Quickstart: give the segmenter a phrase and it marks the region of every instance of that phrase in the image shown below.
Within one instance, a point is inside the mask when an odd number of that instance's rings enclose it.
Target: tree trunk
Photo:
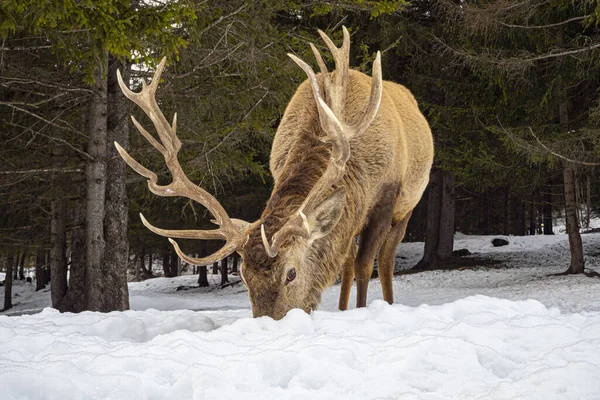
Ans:
[[[231,273],[237,273],[238,271],[238,265],[240,257],[238,253],[236,252],[233,253],[232,269]]]
[[[549,179],[546,186],[545,190],[543,194],[543,211],[543,235],[554,235],[553,226],[552,209],[553,211],[552,202],[552,193],[553,183],[551,179]]]
[[[228,257],[226,257],[222,259],[221,264],[221,285],[228,283]]]
[[[454,242],[455,210],[455,180],[453,175],[449,173],[443,173],[443,178],[441,205],[441,214],[439,224],[439,236],[437,248],[437,253],[439,260],[444,260],[452,256]]]
[[[437,256],[437,247],[439,242],[441,213],[443,190],[443,175],[440,170],[435,169],[431,171],[429,186],[429,190],[427,204],[427,209],[426,236],[424,246],[424,253],[423,257],[414,268],[417,269],[430,269],[435,267],[438,263]]]
[[[42,290],[45,286],[45,281],[43,277],[44,273],[43,271],[45,264],[45,251],[41,248],[37,250],[36,257],[35,269],[36,273],[36,291]]]
[[[86,213],[86,258],[85,287],[86,309],[93,311],[105,311],[104,302],[104,254],[106,249],[104,226],[107,172],[106,167],[107,132],[107,59],[97,61],[98,65],[94,71],[95,82],[92,87],[92,94],[86,122],[86,130],[89,136],[88,147],[87,151],[91,158],[86,167],[87,206]]]
[[[106,153],[107,158],[106,167],[106,205],[104,222],[106,250],[104,257],[104,303],[103,307],[105,311],[124,310],[129,310],[129,298],[127,282],[127,272],[129,248],[127,233],[128,211],[126,189],[126,164],[119,155],[114,145],[115,141],[125,148],[129,148],[128,111],[129,103],[122,94],[118,85],[116,72],[119,67],[124,75],[124,80],[128,78],[129,64],[124,65],[111,55],[109,62],[107,89],[107,144]]]
[[[513,207],[513,234],[517,236],[525,236],[526,234],[525,208],[522,198],[518,197],[514,197],[511,203]]]
[[[141,252],[139,256],[139,259],[140,265],[137,265],[137,259],[134,263],[136,281],[141,281],[141,271],[146,268],[145,267],[146,250],[145,247],[142,247]]]
[[[218,273],[219,268],[219,264],[218,262],[214,262],[213,265],[212,270],[212,274],[215,275]]]
[[[163,273],[164,277],[171,277],[170,260],[170,254],[167,249],[165,252],[163,252]]]
[[[452,256],[453,246],[455,218],[455,191],[454,176],[448,173],[444,173],[439,170],[433,170],[431,174],[427,208],[427,235],[425,239],[424,253],[423,257],[413,269],[434,269],[439,267],[442,262]]]
[[[12,249],[8,249],[7,262],[5,277],[4,286],[4,305],[3,312],[11,308],[12,308],[12,294],[13,272],[15,265],[14,252]]]
[[[536,214],[535,209],[536,211],[535,202],[535,197],[536,196],[532,195],[532,201],[530,206],[529,219],[529,235],[535,235],[536,233]]]
[[[24,280],[25,278],[24,268],[27,257],[27,251],[23,252],[19,265],[19,278],[20,280]]]
[[[205,266],[198,266],[198,281],[199,287],[208,287],[209,283],[207,277],[207,267]]]
[[[508,188],[504,188],[504,207],[503,230],[503,234],[507,236],[510,234],[511,230],[510,231],[511,211],[510,196]]]
[[[64,199],[59,197],[52,200],[51,207],[51,245],[50,256],[51,286],[51,295],[52,307],[56,309],[61,309],[61,304],[66,296],[68,287],[67,280],[67,271],[68,267],[67,263],[66,250],[67,245],[66,236],[67,205]]]
[[[87,203],[84,192],[82,189],[80,198],[76,199],[76,203],[72,210],[71,223],[73,227],[71,231],[71,252],[70,257],[71,261],[70,265],[69,274],[67,295],[65,300],[61,305],[60,312],[80,312],[86,310],[85,297],[85,280],[86,258],[86,234],[85,221],[87,209]]]
[[[584,263],[582,242],[577,219],[577,206],[575,196],[574,171],[569,167],[565,167],[563,171],[564,181],[565,201],[566,227],[569,240],[571,258],[570,267],[565,273],[570,274],[584,273]]]
[[[207,266],[198,266],[197,271],[198,269],[198,281],[199,287],[208,287],[209,283],[207,277]],[[207,241],[203,240],[205,241],[201,241],[200,246],[200,257],[206,257],[207,255]]]
[[[20,262],[19,252],[17,250],[14,262],[14,266],[12,270],[13,271],[12,276],[12,282],[16,281],[18,278],[18,266]]]
[[[588,228],[590,227],[591,211],[591,179],[589,175],[588,174],[586,181],[586,212],[585,227]]]
[[[180,260],[178,256],[174,250],[171,250],[170,256],[171,258],[170,266],[171,270],[171,275],[174,277],[179,276],[180,268]]]
[[[143,277],[145,279],[152,278],[153,276],[152,267],[153,269],[153,257],[151,249],[149,252],[145,247],[143,251],[147,252],[148,263],[148,267],[146,267],[145,262],[143,259],[141,265],[142,269]]]

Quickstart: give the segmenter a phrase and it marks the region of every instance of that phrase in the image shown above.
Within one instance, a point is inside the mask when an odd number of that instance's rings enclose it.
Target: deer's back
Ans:
[[[430,129],[410,91],[403,86],[389,81],[384,81],[381,105],[375,119],[366,132],[351,140],[351,156],[347,166],[347,172],[343,181],[358,210],[363,210],[363,219],[367,216],[369,208],[375,204],[382,189],[390,185],[399,183],[401,191],[395,210],[395,219],[401,218],[417,204],[427,184],[431,162],[433,158],[433,142]],[[328,161],[327,152],[319,151],[323,146],[315,137],[323,134],[318,118],[318,112],[310,84],[306,81],[301,84],[288,105],[274,139],[271,153],[270,166],[276,185],[285,173],[291,173],[291,164],[301,163],[305,154],[322,153],[322,162],[312,162],[313,167],[324,171]],[[350,70],[345,110],[345,122],[351,125],[361,118],[368,104],[372,78],[358,71]],[[316,173],[311,176],[321,176]]]

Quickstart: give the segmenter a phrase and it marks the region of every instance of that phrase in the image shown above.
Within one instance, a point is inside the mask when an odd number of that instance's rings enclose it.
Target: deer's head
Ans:
[[[282,318],[290,309],[299,308],[309,313],[318,306],[322,292],[332,279],[318,272],[323,263],[342,262],[341,260],[331,260],[331,251],[321,239],[331,234],[341,219],[349,195],[340,181],[344,177],[346,164],[350,156],[350,139],[364,132],[375,118],[381,100],[382,88],[380,54],[378,53],[373,66],[373,76],[369,103],[359,122],[351,125],[345,122],[344,112],[348,78],[350,38],[347,30],[343,27],[344,37],[343,45],[338,49],[323,32],[318,31],[335,58],[336,69],[333,75],[329,73],[317,49],[311,45],[321,71],[319,79],[310,66],[293,55],[289,55],[307,74],[311,87],[321,131],[317,138],[330,147],[329,160],[322,174],[299,205],[284,215],[265,211],[260,220],[252,223],[230,218],[217,200],[206,191],[192,183],[184,173],[176,156],[182,145],[176,134],[176,114],[170,124],[160,110],[154,97],[166,59],[160,63],[150,85],[144,83],[141,93],[131,92],[123,82],[119,72],[118,79],[123,93],[143,110],[153,123],[159,136],[160,143],[132,117],[133,122],[142,134],[163,156],[174,181],[167,185],[159,185],[155,174],[138,163],[121,147],[115,143],[120,154],[130,167],[148,179],[149,190],[160,196],[185,196],[205,206],[215,217],[214,221],[219,227],[213,230],[164,230],[153,226],[142,216],[142,221],[147,228],[157,234],[168,237],[180,258],[193,265],[208,265],[237,251],[243,258],[240,274],[248,290],[254,316],[269,316],[276,319]],[[214,254],[203,258],[194,258],[184,253],[172,238],[225,240],[226,244]]]

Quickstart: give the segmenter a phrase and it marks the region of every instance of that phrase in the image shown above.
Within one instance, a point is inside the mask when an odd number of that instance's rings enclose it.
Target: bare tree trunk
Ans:
[[[51,282],[51,277],[50,258],[50,252],[48,249],[46,252],[46,256],[44,272],[44,285],[46,285]]]
[[[104,256],[104,311],[129,310],[129,298],[127,282],[127,273],[129,246],[127,234],[128,212],[126,189],[126,166],[114,146],[115,141],[125,148],[129,146],[128,109],[129,104],[121,93],[118,85],[116,71],[120,68],[126,80],[128,76],[129,64],[124,65],[111,55],[109,59],[107,90],[108,115],[107,120],[107,146],[106,153],[107,157],[106,206],[104,223],[106,247],[107,251]]]
[[[576,173],[575,178],[575,184],[576,202],[576,206],[578,218],[579,223],[580,222],[584,220],[583,213],[583,208],[582,210],[581,206],[583,203],[583,193],[581,185]]]
[[[586,181],[586,212],[585,227],[588,228],[590,227],[591,211],[591,179],[589,175],[588,174]]]
[[[36,258],[36,262],[35,266],[36,274],[36,291],[42,290],[45,286],[44,271],[43,271],[45,264],[45,250],[41,249],[37,249]]]
[[[443,176],[441,171],[437,169],[432,169],[429,182],[429,190],[427,204],[427,210],[426,237],[424,245],[424,254],[422,258],[414,268],[417,269],[429,269],[437,264],[437,247],[439,240],[439,226],[442,212],[441,208],[443,188]]]
[[[140,265],[137,264],[137,259],[135,260],[134,265],[135,271],[136,281],[141,281],[141,271],[146,268],[145,267],[145,260],[146,256],[145,247],[142,247],[141,252],[139,256],[139,259]]]
[[[12,276],[12,282],[16,281],[18,278],[18,266],[20,262],[20,260],[19,251],[17,250],[14,262],[14,268],[11,270],[13,271]]]
[[[548,179],[547,184],[543,196],[543,235],[553,235],[553,222],[552,213],[553,209],[552,204],[553,197],[552,195],[553,183],[551,179]]]
[[[228,257],[226,257],[222,259],[221,264],[221,285],[228,283]]]
[[[198,281],[199,287],[208,287],[209,283],[207,277],[207,266],[198,266],[197,271],[198,269]],[[207,255],[207,241],[202,241],[200,245],[200,257],[206,257]]]
[[[571,258],[569,267],[565,273],[568,274],[584,273],[584,264],[582,240],[579,230],[579,226],[577,218],[577,208],[575,192],[575,174],[573,169],[566,164],[563,169],[564,192],[565,202],[565,214],[566,228],[569,240],[570,252]],[[562,128],[567,132],[569,128],[568,100],[568,96],[564,88],[559,88],[561,90],[559,94],[562,99],[559,103],[559,121]],[[563,27],[556,31],[558,45],[562,46],[564,41],[563,36]]]
[[[455,215],[455,193],[454,178],[451,174],[443,173],[439,170],[433,170],[431,174],[427,208],[427,233],[425,241],[423,258],[417,264],[413,269],[431,269],[438,268],[442,261],[452,256],[453,247]]]
[[[209,283],[207,277],[207,267],[205,266],[198,266],[198,281],[199,287],[208,287]]]
[[[153,271],[152,273],[153,263],[153,259],[152,250],[148,251],[148,249],[144,248],[144,251],[147,252],[148,263],[148,267],[146,267],[144,259],[140,265],[141,265],[144,278],[145,279],[153,277]]]
[[[503,234],[508,236],[510,234],[510,230],[511,212],[510,197],[508,188],[504,188],[504,207],[503,230]]]
[[[66,232],[67,205],[63,198],[53,198],[51,206],[51,241],[50,260],[51,282],[51,293],[52,307],[56,309],[61,309],[61,304],[66,296],[68,287],[67,280],[67,267],[66,246],[67,248]]]
[[[454,242],[455,210],[455,180],[453,175],[449,173],[443,173],[443,183],[441,203],[441,213],[439,225],[439,239],[437,247],[437,255],[440,260],[444,260],[452,256]]]
[[[232,266],[232,273],[237,273],[238,271],[238,265],[240,257],[238,253],[236,252],[233,253]]]
[[[12,292],[13,274],[13,270],[15,267],[14,251],[11,249],[8,250],[4,287],[4,306],[3,311],[7,310],[12,308]]]
[[[135,281],[138,282],[140,281],[140,267],[138,264],[139,258],[140,258],[138,253],[136,251],[133,256],[132,267],[133,271],[132,272],[134,276]],[[130,257],[131,256],[127,257],[130,258]]]
[[[536,233],[536,218],[535,195],[532,195],[532,201],[530,206],[529,221],[529,235],[535,235]]]
[[[70,256],[71,262],[69,272],[68,287],[66,299],[62,303],[60,311],[65,312],[80,312],[86,310],[85,297],[85,282],[86,260],[86,234],[85,221],[87,209],[87,202],[82,189],[81,197],[77,200],[72,212],[71,221],[73,227],[71,231],[71,252]]]
[[[571,274],[584,273],[584,263],[582,242],[577,219],[577,207],[575,199],[574,170],[566,166],[563,171],[565,196],[566,226],[570,247],[571,260],[569,269],[564,273]]]
[[[86,258],[85,287],[86,309],[93,311],[105,311],[104,302],[104,257],[106,245],[105,240],[104,224],[107,174],[106,165],[107,133],[107,60],[99,60],[93,75],[95,82],[92,88],[93,92],[87,117],[86,128],[89,138],[87,153],[93,158],[86,166],[87,194],[86,231]]]
[[[27,257],[27,251],[22,252],[22,256],[19,265],[19,278],[20,280],[24,280],[25,279],[24,268]]]
[[[525,208],[522,198],[518,197],[514,197],[512,202],[513,210],[513,233],[517,236],[525,236],[526,234]]]
[[[166,251],[163,254],[163,273],[164,277],[171,277],[170,258],[170,254],[168,250],[164,250]]]
[[[213,265],[212,270],[212,274],[215,275],[218,273],[219,268],[219,264],[218,262],[214,262]]]

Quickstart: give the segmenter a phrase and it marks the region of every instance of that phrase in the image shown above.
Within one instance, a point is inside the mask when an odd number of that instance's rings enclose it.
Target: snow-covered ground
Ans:
[[[600,279],[575,276],[549,276],[567,269],[569,252],[566,235],[519,237],[508,237],[509,246],[493,248],[490,237],[457,235],[455,249],[468,248],[478,258],[496,260],[501,264],[457,270],[398,275],[394,282],[397,304],[391,306],[381,300],[380,284],[375,278],[370,284],[368,308],[337,312],[338,285],[326,290],[320,310],[310,315],[294,309],[280,322],[268,318],[252,319],[247,293],[240,283],[226,288],[194,288],[196,277],[158,278],[129,285],[133,312],[62,314],[48,308],[31,315],[15,315],[39,311],[50,304],[48,291],[34,292],[34,287],[18,283],[15,309],[0,318],[0,399],[258,399],[271,398],[318,399],[600,399]],[[600,271],[600,234],[584,234],[586,268]],[[414,265],[422,253],[422,243],[401,244],[397,260],[398,271]]]

